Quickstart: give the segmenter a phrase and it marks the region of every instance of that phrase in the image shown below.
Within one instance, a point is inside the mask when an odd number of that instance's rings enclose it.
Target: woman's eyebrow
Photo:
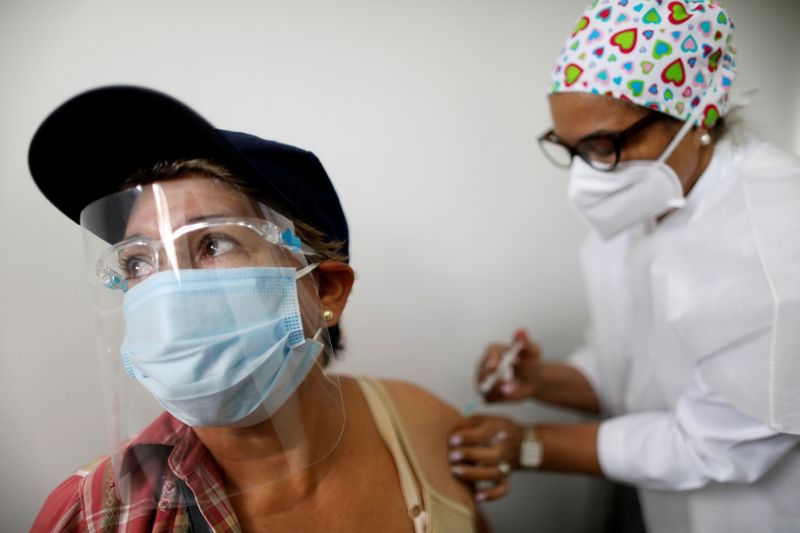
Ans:
[[[222,212],[222,213],[205,214],[192,217],[185,221],[176,228],[175,229],[188,225],[206,221],[210,219],[229,217],[235,216],[231,213]],[[146,237],[143,233],[137,233],[130,235],[126,234],[122,240],[126,240],[135,238],[150,239],[152,237]]]
[[[553,134],[557,139],[563,143],[573,147],[579,143],[587,139],[599,136],[609,135],[613,135],[619,133],[625,129],[612,129],[602,128],[588,133],[580,137],[576,140],[574,144],[567,143],[564,137],[560,136],[554,129]]]
[[[136,238],[141,239],[150,239],[150,238],[141,233],[136,233],[131,235],[127,234],[124,235],[120,242],[125,241]]]
[[[623,128],[613,129],[601,128],[581,137],[579,141],[593,137],[605,135],[612,135],[617,134],[625,130]]]
[[[200,215],[192,217],[185,221],[181,226],[205,221],[210,219],[228,217],[234,216],[230,213],[216,213],[214,214],[208,214]]]

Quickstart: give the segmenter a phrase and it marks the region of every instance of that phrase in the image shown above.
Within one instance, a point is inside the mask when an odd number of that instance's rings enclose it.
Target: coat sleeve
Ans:
[[[700,373],[696,373],[691,384],[680,397],[674,411],[644,412],[612,418],[601,424],[598,439],[598,458],[604,474],[612,479],[646,488],[676,490],[688,490],[701,487],[710,482],[731,482],[748,483],[759,479],[787,452],[800,441],[800,436],[780,433],[737,410],[709,388],[703,380]]]

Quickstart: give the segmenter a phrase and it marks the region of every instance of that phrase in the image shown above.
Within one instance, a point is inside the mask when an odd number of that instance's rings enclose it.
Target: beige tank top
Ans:
[[[401,488],[416,533],[463,533],[475,532],[475,516],[467,507],[445,496],[432,487],[424,477],[403,424],[385,387],[376,380],[360,376],[357,380],[368,404],[379,432],[394,460],[399,476]]]

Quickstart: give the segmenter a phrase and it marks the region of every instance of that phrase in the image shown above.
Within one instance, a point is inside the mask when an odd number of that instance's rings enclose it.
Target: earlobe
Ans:
[[[340,317],[345,307],[354,283],[355,275],[351,267],[344,263],[336,261],[322,261],[314,272],[318,282],[319,297],[322,308],[323,317],[328,327],[337,325]]]
[[[695,143],[702,147],[707,147],[713,145],[715,140],[715,136],[712,132],[717,124],[700,124],[692,127],[690,135]]]

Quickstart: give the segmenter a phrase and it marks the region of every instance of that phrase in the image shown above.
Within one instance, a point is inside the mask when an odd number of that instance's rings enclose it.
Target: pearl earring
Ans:
[[[701,136],[700,140],[700,144],[703,146],[707,146],[711,144],[712,140],[712,139],[709,133],[705,133]]]

